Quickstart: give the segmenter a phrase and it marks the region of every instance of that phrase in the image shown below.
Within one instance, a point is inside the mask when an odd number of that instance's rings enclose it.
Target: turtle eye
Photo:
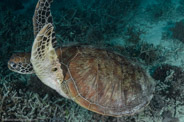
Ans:
[[[54,72],[58,70],[57,69],[56,67],[51,70],[54,71]]]
[[[16,68],[17,65],[15,63],[11,62],[10,66],[13,68]]]

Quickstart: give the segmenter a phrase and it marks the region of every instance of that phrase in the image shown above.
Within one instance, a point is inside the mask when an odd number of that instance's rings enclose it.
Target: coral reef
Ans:
[[[177,8],[177,12],[181,14],[183,17],[184,13],[184,1],[182,0],[180,0],[179,3],[180,3],[178,7]]]
[[[28,80],[28,84],[15,80],[11,80],[13,81],[9,82],[4,81],[3,84],[1,81],[0,88],[0,96],[1,100],[0,105],[0,112],[1,120],[4,121],[44,121],[48,120],[53,121],[80,121],[78,120],[85,121],[83,120],[88,121],[92,118],[92,116],[89,111],[86,110],[80,107],[76,104],[69,100],[67,100],[59,95],[54,91],[45,86],[36,78],[33,78],[36,76],[32,76],[31,81]]]
[[[184,84],[183,80],[184,78],[184,73],[181,68],[174,66],[170,66],[172,65],[164,64],[166,65],[162,65],[156,69],[153,75],[153,78],[160,81],[160,82],[157,87],[163,87],[159,89],[160,95],[161,95],[168,99],[172,99],[177,100],[182,102],[182,101],[184,98],[183,93],[184,95],[184,93],[183,89],[181,89]]]
[[[168,64],[164,64],[160,66],[159,66],[155,69],[153,74],[153,78],[157,80],[155,96],[154,97],[150,104],[151,109],[155,111],[156,113],[160,113],[162,115],[163,119],[163,121],[174,121],[179,122],[179,118],[178,116],[179,114],[183,115],[184,114],[183,112],[184,107],[183,105],[184,95],[183,87],[184,89],[184,84],[183,80],[184,78],[184,73],[182,69],[178,67],[169,65]]]
[[[31,17],[28,17],[31,19],[27,19],[27,17],[22,15],[18,15],[14,14],[11,10],[6,10],[8,11],[1,12],[0,15],[0,23],[1,27],[0,36],[0,45],[1,53],[0,58],[3,63],[7,62],[8,58],[10,57],[14,50],[18,52],[21,51],[30,51],[30,48],[32,43],[33,37]],[[23,47],[28,47],[26,48],[21,48]]]
[[[21,1],[19,0],[14,1],[16,0],[1,0],[0,6],[1,10],[5,10],[10,9],[14,11],[19,10],[24,8],[24,7]],[[13,4],[8,4],[11,3]],[[8,6],[7,7],[7,5],[8,5]]]
[[[147,6],[146,11],[149,15],[150,19],[151,17],[150,21],[156,21],[154,22],[162,21],[168,19],[172,17],[176,9],[172,0],[155,0],[157,1],[153,4]]]
[[[130,43],[138,44],[139,42],[140,40],[141,42],[141,37],[140,37],[143,33],[144,35],[144,31],[139,29],[140,28],[138,28],[134,26],[129,27],[131,26],[127,27],[127,32],[126,30],[125,34],[127,37],[126,41],[128,41]]]
[[[184,21],[182,20],[180,21],[175,23],[175,25],[172,29],[171,27],[170,29],[172,33],[172,37],[181,41],[182,42],[184,42]]]
[[[117,0],[103,0],[99,1],[94,0],[90,1],[80,1],[80,3],[76,1],[69,2],[64,0],[64,4],[60,3],[62,4],[57,8],[56,6],[56,13],[53,13],[54,18],[56,27],[56,32],[60,34],[57,35],[60,40],[65,41],[62,43],[80,42],[80,44],[94,44],[94,42],[97,44],[101,43],[105,43],[124,31],[123,28],[127,27],[127,23],[131,21],[137,10],[140,3],[140,0],[133,1],[133,0],[128,1],[124,0],[121,1]]]
[[[157,47],[153,46],[153,44],[149,44],[144,42],[140,42],[134,45],[128,46],[125,47],[124,52],[128,53],[128,56],[132,57],[136,57],[137,59],[142,60],[145,64],[149,65],[153,65],[155,63],[159,63],[157,62],[161,59],[162,55],[162,51]]]

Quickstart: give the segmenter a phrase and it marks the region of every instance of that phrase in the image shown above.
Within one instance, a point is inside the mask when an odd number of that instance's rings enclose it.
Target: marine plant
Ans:
[[[128,1],[126,0],[104,0],[98,1],[94,0],[90,1],[84,1],[80,0],[82,1],[73,1],[69,3],[65,0],[65,5],[62,6],[62,4],[57,8],[61,11],[57,11],[54,16],[58,16],[57,18],[53,18],[55,19],[57,28],[56,29],[57,33],[60,33],[60,40],[65,40],[64,44],[70,41],[71,42],[75,42],[86,43],[88,42],[84,40],[91,40],[91,37],[95,39],[99,37],[104,39],[103,40],[101,39],[93,40],[93,42],[95,41],[105,43],[110,40],[114,37],[123,32],[125,27],[126,27],[128,22],[130,22],[135,15],[138,8],[140,4],[140,0],[133,1],[133,0]],[[96,33],[97,31],[98,35],[93,33]]]

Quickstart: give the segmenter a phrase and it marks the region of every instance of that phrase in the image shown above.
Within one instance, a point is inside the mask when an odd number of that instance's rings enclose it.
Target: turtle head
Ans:
[[[32,65],[30,61],[31,54],[29,53],[15,53],[17,54],[13,54],[8,62],[8,68],[13,71],[21,74],[30,74],[34,73]]]
[[[53,48],[52,41],[53,28],[52,24],[49,23],[44,26],[37,35],[35,39],[32,47],[31,58],[31,62],[33,66],[33,68],[36,74],[41,81],[48,86],[54,89],[58,92],[60,93],[61,91],[61,84],[63,80],[63,72],[61,68],[61,64],[59,62],[55,49]]]

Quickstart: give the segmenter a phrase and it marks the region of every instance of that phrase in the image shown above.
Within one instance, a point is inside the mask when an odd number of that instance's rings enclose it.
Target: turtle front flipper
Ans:
[[[61,64],[59,62],[55,49],[53,48],[52,41],[53,27],[51,23],[49,23],[43,27],[37,35],[35,39],[32,47],[31,58],[31,62],[33,66],[33,68],[36,74],[41,81],[48,86],[56,90],[58,93],[67,98],[67,96],[63,91],[61,88],[61,85],[63,81],[63,72],[61,68]]]
[[[49,23],[53,23],[53,19],[51,13],[50,6],[53,1],[54,0],[39,0],[36,6],[33,18],[34,38],[38,33],[44,26],[45,25]],[[12,56],[8,62],[8,68],[13,71],[22,74],[30,74],[34,73],[34,71],[31,63],[30,60],[31,55],[28,53],[18,53],[20,54],[15,54]],[[55,33],[53,29],[52,36],[52,43],[53,47],[56,47],[56,42]]]
[[[54,1],[52,0],[39,0],[36,6],[35,11],[33,17],[33,25],[34,33],[34,37],[36,37],[38,33],[45,25],[49,23],[53,24],[53,17],[52,17],[50,8],[51,4]],[[56,42],[55,33],[53,30],[52,37],[52,43],[54,47],[56,46]]]

